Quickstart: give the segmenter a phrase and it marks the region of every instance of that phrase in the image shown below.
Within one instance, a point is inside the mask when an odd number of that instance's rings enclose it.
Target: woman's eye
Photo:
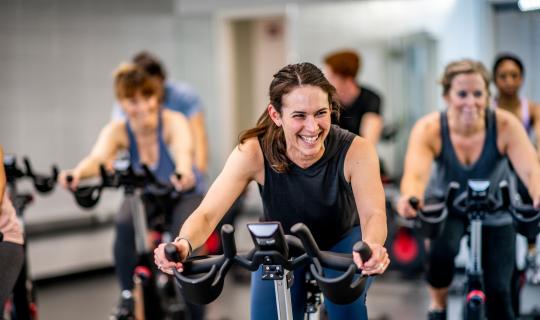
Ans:
[[[467,92],[465,91],[458,91],[457,94],[458,97],[462,98],[466,98],[467,96]]]
[[[476,91],[473,93],[474,97],[479,98],[483,97],[484,93],[483,95],[483,91]]]

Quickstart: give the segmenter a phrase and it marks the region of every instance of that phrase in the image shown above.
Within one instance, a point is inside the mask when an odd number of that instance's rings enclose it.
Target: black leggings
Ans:
[[[135,234],[130,204],[127,198],[122,204],[119,213],[116,218],[116,235],[114,243],[114,256],[116,273],[122,290],[132,290],[134,287],[133,276],[135,268],[137,264],[137,254],[135,244]],[[184,195],[178,202],[162,206],[159,201],[150,197],[143,196],[143,202],[147,218],[147,222],[151,224],[155,216],[161,214],[161,210],[165,210],[166,226],[169,226],[169,231],[174,238],[182,225],[189,216],[199,205],[203,197],[202,195]],[[202,319],[203,308],[199,306],[189,305],[190,311],[192,315],[192,319]]]
[[[515,259],[515,229],[511,224],[497,227],[483,226],[482,231],[482,263],[486,300],[486,311],[488,319],[515,319],[511,301],[511,282]],[[428,266],[427,279],[429,284],[435,288],[446,288],[451,284],[455,269],[454,260],[459,251],[460,241],[466,231],[467,225],[465,219],[449,215],[441,236],[432,242],[428,257]]]
[[[5,302],[11,293],[22,267],[24,256],[24,250],[22,245],[17,244],[10,242],[0,242],[0,319],[3,319],[4,310],[3,309]]]

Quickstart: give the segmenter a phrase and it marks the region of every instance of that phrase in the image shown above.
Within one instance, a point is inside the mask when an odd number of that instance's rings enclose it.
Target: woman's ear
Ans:
[[[449,94],[451,93],[445,93],[447,94],[443,94],[442,97],[443,99],[447,105],[450,103],[450,99]]]
[[[279,127],[282,125],[281,119],[281,115],[280,114],[275,108],[272,104],[269,104],[267,108],[268,113],[273,122]]]

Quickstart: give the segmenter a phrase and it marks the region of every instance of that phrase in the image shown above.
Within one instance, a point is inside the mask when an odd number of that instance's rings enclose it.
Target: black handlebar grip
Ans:
[[[33,177],[34,175],[33,170],[31,166],[30,161],[28,157],[23,157],[23,161],[26,169],[26,175],[30,177]]]
[[[353,247],[353,251],[359,253],[363,263],[367,261],[371,258],[372,254],[372,250],[371,249],[366,243],[362,241],[357,241]]]
[[[167,243],[164,249],[164,250],[166,258],[170,261],[176,262],[180,262],[181,261],[180,256],[175,245],[171,243]]]
[[[157,179],[153,173],[150,169],[146,164],[141,164],[142,168],[147,179],[152,182],[156,182],[157,180]]]
[[[181,180],[182,176],[182,174],[180,173],[175,172],[175,175],[178,180]]]
[[[409,198],[409,203],[413,209],[418,210],[419,208],[419,204],[420,202],[418,198],[414,196],[413,196]]]
[[[104,180],[106,180],[108,176],[107,173],[107,172],[104,165],[102,164],[100,164],[99,169],[101,178]]]
[[[509,207],[511,203],[510,196],[510,192],[508,182],[505,180],[504,180],[500,182],[499,187],[501,192],[502,208],[507,208]]]
[[[100,164],[99,169],[100,175],[102,182],[101,181],[102,186],[111,186],[112,182],[112,178],[109,176],[105,167],[103,164]]]
[[[221,231],[222,244],[224,256],[227,258],[232,259],[235,257],[237,252],[236,247],[234,235],[234,228],[231,224],[226,224],[222,226]]]
[[[307,226],[304,224],[299,222],[292,226],[290,230],[295,235],[300,239],[302,243],[307,254],[311,257],[320,257],[320,251],[318,246]]]
[[[55,165],[53,165],[52,168],[52,174],[51,178],[56,182],[58,177],[59,171],[58,167]]]
[[[449,183],[446,195],[446,200],[445,200],[447,208],[452,208],[454,207],[453,204],[460,187],[460,184],[457,182],[453,181]]]
[[[3,236],[4,237],[2,232],[0,232],[0,242],[4,241],[3,240]]]

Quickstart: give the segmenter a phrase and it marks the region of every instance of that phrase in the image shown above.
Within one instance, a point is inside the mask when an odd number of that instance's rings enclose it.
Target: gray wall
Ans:
[[[538,32],[540,20],[538,14],[502,13],[494,17],[488,0],[431,1],[427,0],[388,1],[341,1],[337,2],[301,1],[256,2],[244,0],[217,1],[163,0],[149,1],[107,0],[46,0],[38,1],[4,0],[0,3],[0,120],[0,141],[8,152],[30,156],[39,170],[46,170],[52,162],[63,168],[72,167],[88,152],[102,126],[108,119],[113,98],[111,71],[122,61],[140,49],[150,49],[162,57],[173,78],[185,80],[197,89],[205,103],[210,145],[210,176],[215,177],[233,146],[238,129],[233,116],[235,106],[230,104],[225,84],[232,79],[224,36],[224,22],[240,15],[248,19],[263,17],[267,6],[271,16],[280,11],[286,26],[286,55],[288,62],[309,61],[321,64],[322,55],[341,46],[360,49],[367,62],[360,81],[377,87],[387,98],[386,112],[389,120],[399,118],[404,106],[398,105],[404,93],[395,87],[395,79],[388,60],[394,45],[411,35],[425,34],[432,38],[436,47],[435,66],[425,78],[435,79],[449,60],[465,57],[480,59],[488,64],[497,50],[511,48],[524,57],[528,70],[525,94],[538,100],[537,85],[538,64],[533,61],[539,52]],[[441,106],[437,84],[433,83],[418,89],[435,93],[426,96],[424,106],[418,106],[419,110],[430,110]],[[58,200],[58,206],[47,207],[47,212],[72,211],[75,207],[73,203]],[[261,5],[255,13],[250,15],[249,10]],[[39,208],[39,201],[30,211]]]
[[[199,15],[195,18],[179,17],[175,14],[175,2],[168,0],[146,1],[127,1],[85,0],[81,1],[59,0],[31,1],[7,0],[0,2],[0,105],[0,141],[6,152],[29,156],[38,171],[48,171],[51,164],[55,163],[61,168],[71,168],[89,151],[103,125],[108,121],[113,101],[112,72],[120,62],[126,61],[139,50],[148,49],[161,56],[173,79],[186,80],[200,93],[205,106],[210,137],[219,137],[216,131],[219,126],[219,115],[211,111],[218,108],[214,78],[212,23],[209,15]],[[59,191],[47,199],[37,201],[29,210],[29,220],[54,216],[61,216],[79,210],[64,191]],[[220,142],[211,138],[211,149]],[[117,203],[111,203],[110,207],[113,211]],[[222,165],[212,162],[214,168]]]
[[[517,55],[521,58],[526,70],[524,87],[522,89],[521,93],[525,96],[536,101],[540,101],[540,63],[539,59],[540,55],[540,12],[538,11],[523,13],[516,10],[508,10],[502,9],[496,11],[495,18],[495,52],[511,52]],[[493,63],[493,58],[486,62]]]

